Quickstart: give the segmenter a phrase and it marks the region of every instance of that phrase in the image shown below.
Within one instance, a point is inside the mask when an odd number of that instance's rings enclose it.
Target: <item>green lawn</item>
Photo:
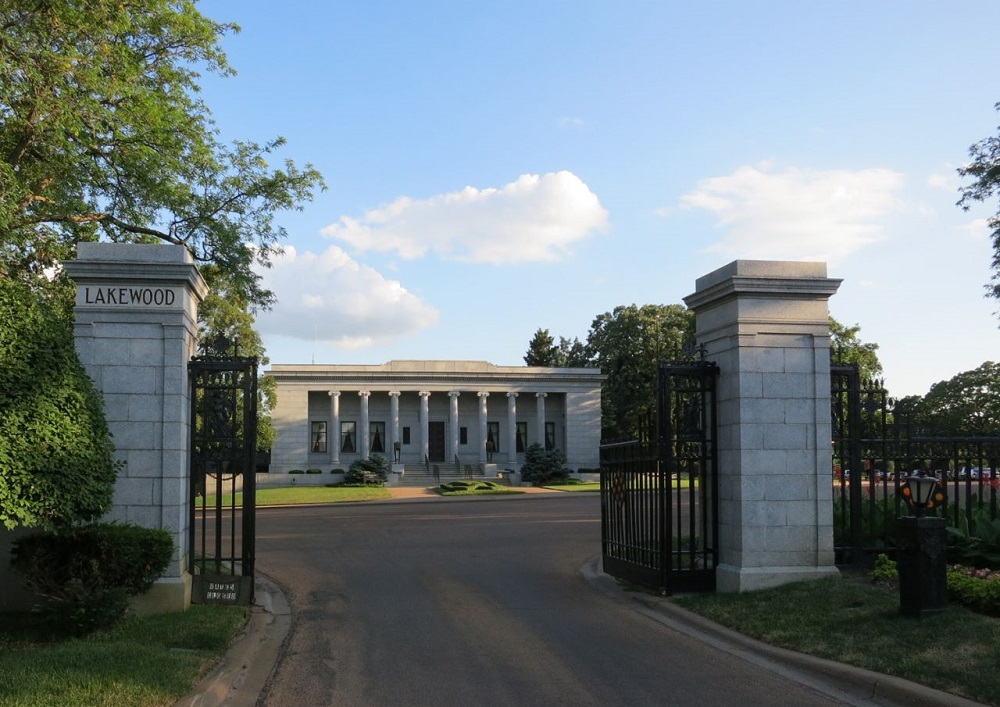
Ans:
[[[392,493],[384,487],[334,487],[312,486],[290,486],[256,489],[256,506],[285,505],[296,505],[322,503],[354,502],[390,499]],[[223,496],[223,504],[227,506],[233,501],[231,495],[227,494]],[[209,495],[206,500],[207,506],[213,506],[215,502],[215,495]],[[236,505],[242,505],[242,493],[236,493]]]
[[[1000,705],[1000,619],[979,614],[954,604],[941,614],[917,618],[899,616],[899,591],[875,585],[865,578],[846,576],[842,578],[792,584],[770,590],[739,594],[707,594],[673,599],[682,607],[766,643],[903,678],[991,705]]]
[[[600,482],[576,482],[578,483],[562,484],[552,484],[544,486],[545,488],[569,492],[592,492],[600,490]]]
[[[112,632],[94,634],[86,638],[52,641],[39,634],[30,616],[0,614],[0,705],[7,707],[52,707],[57,704],[72,707],[140,707],[172,704],[189,692],[226,651],[232,639],[245,623],[250,611],[245,607],[193,606],[188,612],[128,618]]]

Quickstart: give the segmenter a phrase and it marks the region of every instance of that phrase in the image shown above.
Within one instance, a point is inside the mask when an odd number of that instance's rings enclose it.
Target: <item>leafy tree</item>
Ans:
[[[587,338],[587,348],[593,355],[595,363],[607,377],[602,393],[602,426],[604,439],[615,439],[636,436],[642,417],[654,410],[658,364],[663,361],[680,358],[686,344],[694,339],[694,315],[682,305],[634,305],[620,306],[595,318]]]
[[[831,316],[829,320],[831,335],[831,356],[833,363],[844,365],[857,365],[862,378],[871,380],[881,375],[883,371],[882,365],[877,356],[878,344],[864,342],[859,338],[860,326],[856,324],[851,327],[845,326]]]
[[[972,202],[984,202],[1000,194],[1000,135],[987,137],[969,148],[970,163],[956,170],[961,177],[971,179],[971,183],[962,187],[960,191],[961,196],[957,204],[968,212]],[[989,219],[987,223],[991,231],[993,246],[992,268],[994,273],[987,288],[989,296],[1000,300],[1000,209],[997,214]],[[996,103],[994,108],[1000,111],[1000,103]]]
[[[558,365],[562,367],[589,367],[593,365],[592,359],[590,353],[585,344],[575,337],[571,340],[560,336],[559,340],[557,356]]]
[[[539,328],[535,333],[532,339],[529,343],[529,347],[524,357],[525,364],[528,366],[533,366],[552,367],[557,365],[558,348],[555,344],[552,336],[547,329],[543,329]]]
[[[199,68],[229,76],[233,73],[219,44],[222,36],[239,28],[202,17],[191,0],[146,0],[140,3],[105,0],[10,0],[0,5],[0,234],[0,277],[37,278],[60,261],[72,257],[77,242],[103,239],[119,242],[162,242],[185,245],[198,261],[213,263],[228,276],[227,285],[252,305],[268,306],[274,295],[263,288],[252,265],[267,266],[285,234],[272,220],[276,211],[294,208],[323,186],[320,174],[309,165],[300,170],[290,161],[275,169],[268,162],[284,141],[220,143],[208,109],[198,97]]]
[[[53,528],[99,517],[110,508],[116,475],[111,438],[104,418],[102,402],[76,354],[67,298],[48,296],[15,279],[0,277],[0,519],[7,528],[24,527]]]
[[[524,357],[525,364],[529,366],[558,367],[587,367],[592,365],[590,354],[585,344],[575,337],[570,339],[560,336],[559,343],[555,344],[554,338],[547,329],[539,328],[529,343],[529,347]]]
[[[1000,429],[1000,364],[988,361],[973,370],[962,372],[950,379],[934,384],[919,405],[919,417],[932,431],[973,434],[997,434]]]

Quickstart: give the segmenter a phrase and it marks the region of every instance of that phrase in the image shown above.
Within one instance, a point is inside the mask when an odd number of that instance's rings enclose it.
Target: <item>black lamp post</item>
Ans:
[[[914,515],[897,519],[897,566],[899,578],[900,602],[900,614],[917,617],[942,611],[947,607],[946,547],[946,521],[932,513],[943,496],[937,491],[937,478],[914,473],[906,477],[903,492]]]

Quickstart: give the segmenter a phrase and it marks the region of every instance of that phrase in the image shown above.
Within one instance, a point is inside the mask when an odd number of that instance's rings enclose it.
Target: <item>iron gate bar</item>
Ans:
[[[658,369],[657,392],[657,416],[649,420],[652,434],[640,434],[640,438],[601,446],[602,552],[605,571],[614,576],[664,592],[714,590],[718,530],[715,428],[715,383],[718,371],[713,363],[689,362],[663,365]]]
[[[948,434],[928,434],[916,427],[905,411],[899,411],[879,381],[863,381],[855,367],[831,366],[831,411],[833,427],[833,466],[841,469],[834,509],[835,543],[838,564],[869,565],[878,553],[894,554],[896,542],[895,524],[898,517],[907,513],[901,490],[903,478],[915,470],[937,475],[943,498],[936,511],[953,525],[967,524],[973,528],[977,509],[986,509],[988,518],[997,519],[1000,481],[995,475],[961,478],[957,469],[984,466],[997,470],[1000,463],[1000,436]]]
[[[664,363],[659,366],[659,455],[666,467],[666,481],[671,485],[666,504],[669,518],[677,507],[677,523],[671,530],[668,547],[671,555],[669,584],[676,590],[702,591],[715,589],[715,568],[718,562],[718,523],[717,502],[718,494],[715,387],[718,375],[718,365],[708,361]],[[684,513],[687,509],[687,545],[684,541]],[[687,495],[681,482],[685,472],[688,480]]]
[[[255,565],[255,475],[257,396],[257,362],[255,358],[230,355],[223,351],[206,353],[191,360],[188,367],[191,389],[191,463],[189,563],[193,579],[192,601],[199,603],[224,603],[247,604],[252,602]],[[208,505],[209,491],[214,491],[214,504]],[[242,501],[236,502],[240,490]]]

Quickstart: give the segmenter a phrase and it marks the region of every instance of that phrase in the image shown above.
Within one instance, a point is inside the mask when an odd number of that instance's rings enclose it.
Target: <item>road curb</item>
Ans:
[[[252,707],[257,704],[278,663],[291,627],[291,610],[284,593],[278,584],[258,572],[255,579],[255,605],[247,625],[234,641],[217,666],[186,696],[176,703],[174,707]]]

